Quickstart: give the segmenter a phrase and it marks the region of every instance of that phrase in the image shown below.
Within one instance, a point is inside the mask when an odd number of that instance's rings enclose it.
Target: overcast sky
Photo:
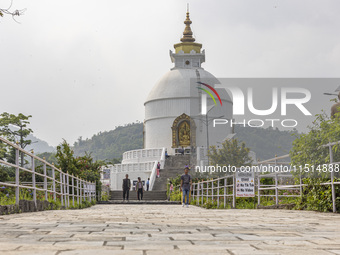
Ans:
[[[61,142],[63,137],[72,144],[79,136],[90,137],[99,131],[112,130],[118,125],[144,119],[144,102],[148,93],[160,77],[172,67],[169,55],[174,43],[178,43],[183,31],[186,8],[186,3],[189,2],[193,31],[197,41],[206,49],[206,63],[202,66],[217,77],[339,77],[340,59],[340,0],[247,0],[193,1],[174,0],[170,1],[148,0],[125,1],[49,0],[14,0],[13,9],[28,8],[24,15],[16,19],[22,24],[15,23],[9,15],[0,19],[0,79],[1,89],[0,112],[20,113],[34,115],[30,122],[35,135],[54,146]],[[6,0],[0,0],[0,8],[6,8],[10,2]]]

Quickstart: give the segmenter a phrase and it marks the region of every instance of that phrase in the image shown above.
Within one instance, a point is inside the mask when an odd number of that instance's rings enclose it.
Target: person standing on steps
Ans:
[[[123,179],[122,187],[123,191],[123,201],[125,201],[125,197],[128,202],[129,200],[129,192],[131,187],[131,183],[128,175],[127,173],[125,179]]]
[[[192,177],[188,174],[189,172],[189,167],[185,167],[184,173],[181,177],[181,182],[180,189],[183,193],[183,202],[182,206],[184,207],[186,204],[186,207],[189,207],[189,196],[192,184]]]
[[[170,183],[168,184],[170,184],[169,188],[169,192],[168,201],[170,201],[171,195],[171,194],[173,191],[173,184],[171,180]]]
[[[161,168],[160,162],[158,162],[157,167],[157,178],[161,177],[160,176],[160,166]]]
[[[143,186],[143,182],[142,182],[140,177],[138,177],[138,182],[137,180],[136,187],[137,197],[139,201],[142,200],[143,200],[143,190],[144,192]]]
[[[147,191],[149,191],[150,179],[149,177],[146,183]]]

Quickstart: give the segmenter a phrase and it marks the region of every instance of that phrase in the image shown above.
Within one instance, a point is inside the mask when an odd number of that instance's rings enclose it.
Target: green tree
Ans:
[[[81,156],[85,155],[85,152],[91,153],[92,157],[96,159],[107,160],[111,161],[111,159],[115,158],[117,159],[121,157],[124,152],[130,150],[139,149],[143,147],[143,123],[131,123],[123,126],[116,127],[115,130],[100,132],[89,139],[84,140],[81,136],[74,144],[73,148],[76,156]]]
[[[65,139],[61,144],[57,146],[57,154],[56,152],[57,164],[58,168],[61,168],[62,171],[66,173],[67,172],[76,176],[79,176],[81,170],[77,168],[77,160],[74,156],[74,152],[66,141]]]
[[[331,185],[320,185],[320,183],[330,181],[330,171],[320,171],[316,170],[324,164],[330,163],[329,147],[321,146],[330,143],[340,141],[340,119],[339,112],[335,118],[331,118],[324,113],[317,115],[313,125],[309,127],[309,132],[297,136],[293,143],[293,147],[290,153],[291,160],[293,165],[297,166],[298,170],[295,174],[297,183],[300,181],[300,175],[304,184],[306,185],[303,190],[303,195],[299,203],[298,208],[321,211],[332,211]],[[339,144],[333,146],[333,162],[340,162]],[[340,190],[337,184],[336,187],[336,204],[339,209],[340,206]],[[305,167],[310,168],[308,173]],[[300,167],[305,168],[305,170],[301,170]],[[335,177],[339,178],[336,173]],[[315,171],[311,171],[313,167]]]
[[[6,145],[4,143],[0,141],[0,160],[4,160],[6,158],[7,152]]]
[[[21,113],[17,115],[11,114],[5,112],[0,115],[0,135],[5,137],[10,141],[14,143],[18,142],[19,146],[23,149],[28,145],[32,143],[32,141],[28,139],[26,139],[29,134],[33,133],[33,130],[27,126],[30,124],[29,119],[29,118],[33,117],[30,115],[26,116]],[[23,168],[24,162],[24,154],[20,152],[21,158],[21,165]]]
[[[37,156],[41,158],[45,158],[47,162],[52,163],[54,163],[56,166],[58,162],[57,163],[56,153],[50,152],[45,152],[43,153],[37,154]]]
[[[251,158],[249,157],[249,153],[250,149],[246,147],[245,142],[239,143],[237,139],[233,139],[231,140],[227,140],[222,143],[221,148],[216,148],[216,146],[210,146],[210,148],[208,152],[209,160],[209,164],[214,165],[227,166],[229,165],[239,167],[243,165],[250,165],[251,163]]]
[[[115,158],[111,159],[113,160],[107,161],[106,160],[106,164],[112,164],[110,165],[120,164],[121,163],[121,159]]]
[[[105,165],[105,161],[99,160],[95,161],[91,155],[86,152],[84,156],[78,157],[74,157],[74,152],[71,148],[69,144],[64,140],[62,144],[57,147],[56,160],[57,158],[57,167],[61,168],[62,171],[66,173],[67,172],[83,179],[87,181],[96,182],[97,186],[96,187],[98,193],[101,189],[100,174],[102,164]]]
[[[242,166],[243,165],[250,165],[251,161],[251,157],[250,159],[249,154],[250,149],[246,147],[245,142],[239,143],[237,139],[233,139],[231,140],[227,140],[222,143],[221,148],[216,148],[216,146],[210,146],[210,148],[208,154],[210,160],[210,164],[215,165],[219,164],[219,165],[223,166],[232,165],[238,167]]]

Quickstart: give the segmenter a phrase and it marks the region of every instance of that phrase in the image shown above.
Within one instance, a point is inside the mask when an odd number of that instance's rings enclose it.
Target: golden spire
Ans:
[[[179,40],[181,40],[181,43],[178,43],[174,45],[175,50],[176,54],[180,52],[187,53],[185,54],[190,54],[193,50],[195,53],[199,53],[201,52],[202,44],[198,43],[195,42],[195,38],[193,38],[193,33],[190,26],[192,22],[190,19],[189,14],[189,6],[188,4],[186,15],[186,19],[184,22],[185,26],[186,25],[183,33],[183,37]]]
[[[194,42],[195,40],[196,39],[192,37],[193,33],[190,26],[192,23],[191,19],[190,21],[189,12],[189,7],[188,7],[186,15],[186,20],[184,22],[185,26],[186,25],[185,29],[183,33],[183,37],[181,39],[182,42]]]

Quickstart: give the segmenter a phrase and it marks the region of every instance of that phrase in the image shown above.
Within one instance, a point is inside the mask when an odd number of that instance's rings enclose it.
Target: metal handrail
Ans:
[[[20,195],[20,189],[33,189],[33,200],[36,207],[37,201],[36,192],[41,191],[45,192],[45,200],[48,200],[48,193],[54,194],[52,195],[55,202],[57,199],[57,195],[60,195],[61,205],[66,207],[70,207],[70,197],[72,198],[73,206],[75,205],[75,201],[76,199],[78,204],[86,200],[90,202],[96,199],[96,183],[92,182],[86,181],[76,176],[71,175],[67,172],[65,173],[52,164],[28,151],[0,136],[0,141],[15,149],[15,164],[10,163],[0,159],[0,164],[15,168],[15,182],[2,182],[0,179],[0,185],[11,187],[15,187],[16,204],[19,205]],[[24,185],[19,182],[20,178],[20,171],[28,172],[32,174],[32,185],[30,186]],[[30,169],[19,166],[19,152],[31,158],[31,164]],[[42,163],[43,169],[43,174],[36,171],[34,159]],[[44,178],[43,184],[44,188],[37,187],[36,176],[39,176]],[[52,172],[52,176],[47,175],[47,166],[51,168]],[[26,182],[25,184],[31,184]]]
[[[261,197],[275,197],[275,202],[277,206],[279,203],[279,197],[297,197],[302,196],[302,192],[304,187],[309,185],[302,183],[302,179],[300,174],[300,184],[283,185],[279,184],[278,179],[279,177],[294,178],[291,172],[284,173],[278,172],[271,172],[267,173],[255,172],[255,178],[257,178],[257,184],[255,180],[255,190],[257,190],[258,204],[259,206],[261,203]],[[200,198],[203,206],[204,197],[206,201],[217,198],[217,205],[219,206],[220,197],[224,197],[224,209],[226,206],[226,197],[233,197],[233,208],[235,208],[235,200],[236,196],[235,187],[235,174],[227,176],[221,177],[209,180],[203,180],[193,184],[192,195],[198,206]],[[339,181],[334,181],[334,172],[331,170],[331,181],[318,184],[319,186],[331,185],[332,191],[333,212],[336,212],[335,199],[335,185],[340,185]],[[279,162],[279,160],[289,158],[289,154],[281,156],[259,162],[255,165],[265,164],[272,165],[283,165],[290,164],[290,162]],[[333,157],[332,146],[340,143],[340,141],[319,146],[319,148],[325,147],[329,147],[330,161],[327,165],[340,164],[340,162],[333,162]],[[272,178],[275,180],[274,184],[270,185],[261,184],[260,180],[263,178]],[[298,194],[294,195],[283,194],[279,194],[279,190],[299,190]],[[276,194],[261,194],[261,192],[266,190],[274,190]],[[226,185],[228,178],[232,178],[232,184]],[[220,180],[224,180],[224,185],[220,185]],[[314,170],[315,173],[320,171]],[[218,185],[214,185],[215,181]],[[221,190],[223,194],[219,194]],[[301,170],[307,169],[306,167]]]

